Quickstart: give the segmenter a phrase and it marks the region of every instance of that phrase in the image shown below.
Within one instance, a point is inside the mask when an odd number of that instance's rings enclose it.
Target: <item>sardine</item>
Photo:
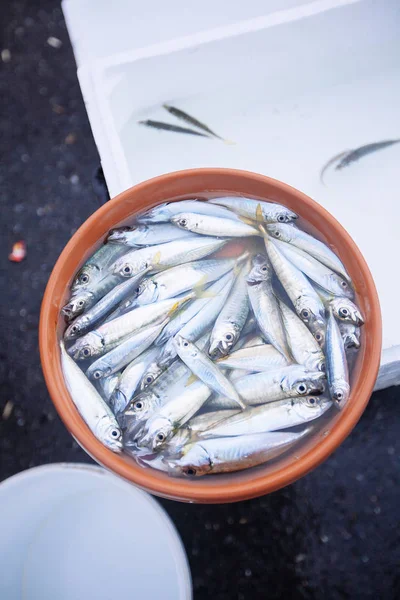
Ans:
[[[132,277],[145,269],[150,265],[157,263],[153,271],[158,271],[162,269],[168,268],[198,260],[218,250],[225,244],[227,240],[219,240],[214,237],[197,237],[197,236],[173,241],[162,244],[130,250],[122,258],[115,261],[110,268],[113,273],[123,277]]]
[[[130,227],[123,227],[114,229],[109,232],[108,239],[109,242],[117,242],[133,248],[137,247],[162,244],[179,239],[186,238],[193,236],[192,232],[181,229],[170,223],[165,223],[161,224],[149,225],[141,224]]]
[[[238,220],[238,216],[233,212],[222,207],[216,205],[208,201],[193,200],[185,200],[177,202],[168,202],[156,206],[137,217],[137,221],[140,223],[158,223],[171,221],[172,217],[180,213],[185,212],[208,215],[225,218],[230,218],[234,220]]]
[[[326,341],[326,350],[327,372],[329,391],[332,399],[336,406],[341,409],[345,406],[349,397],[350,393],[349,376],[344,344],[339,327],[335,319],[332,308],[330,308],[327,324]]]
[[[144,352],[154,341],[159,334],[161,330],[165,325],[165,321],[143,329],[133,334],[113,349],[93,362],[86,372],[87,377],[91,379],[99,379],[110,375],[120,370]]]
[[[282,321],[282,318],[277,299],[272,286],[272,278],[273,274],[272,267],[266,255],[258,254],[253,259],[253,267],[247,278],[248,290],[248,294],[253,311],[257,322],[265,341],[273,345],[289,363],[292,359],[288,346]]]
[[[358,306],[350,299],[343,297],[336,297],[317,286],[315,289],[327,308],[332,308],[334,316],[340,321],[352,323],[359,326],[364,325],[364,318]]]
[[[294,306],[297,313],[304,322],[309,323],[313,321],[320,321],[323,325],[325,311],[321,299],[305,275],[290,262],[276,246],[268,236],[264,238],[268,255],[276,274]]]
[[[211,333],[209,353],[211,357],[220,356],[225,356],[231,349],[237,341],[246,322],[249,312],[249,302],[247,292],[246,276],[248,271],[247,264],[239,272],[227,299],[220,312],[216,320]]]
[[[118,244],[104,244],[89,258],[76,274],[71,286],[71,290],[73,295],[82,290],[90,290],[96,282],[103,278],[107,274],[111,264],[117,260],[121,256],[126,253],[127,250],[125,246]]]
[[[64,335],[65,340],[71,340],[76,338],[90,330],[114,309],[118,303],[122,302],[132,294],[142,279],[152,266],[150,266],[128,280],[120,283],[99,300],[94,306],[76,319],[67,329]]]
[[[119,378],[110,396],[110,404],[113,409],[115,414],[122,413],[134,395],[142,377],[145,371],[158,354],[159,350],[156,348],[150,348],[130,362]],[[104,378],[99,380],[101,381],[105,379]]]
[[[61,361],[63,373],[66,385],[72,400],[87,425],[93,434],[98,439],[111,450],[119,453],[122,449],[122,435],[121,430],[112,412],[106,403],[82,371],[68,355],[65,349],[63,342],[60,342]]]
[[[234,387],[216,365],[191,342],[179,335],[174,338],[177,353],[181,359],[189,368],[196,377],[217,393],[226,397],[242,408],[245,408],[245,405],[239,396]]]
[[[198,439],[217,438],[229,436],[237,436],[260,433],[289,428],[309,422],[321,416],[331,407],[332,403],[329,399],[321,396],[308,396],[299,398],[290,398],[246,409],[240,413],[225,419],[208,428],[198,432]]]
[[[111,350],[132,334],[145,327],[158,322],[163,321],[168,317],[172,317],[183,305],[194,297],[194,293],[189,293],[179,299],[172,299],[166,300],[150,305],[141,306],[113,320],[103,324],[97,329],[86,334],[80,338],[68,349],[68,353],[76,360],[84,360],[102,355]]]
[[[260,232],[254,227],[239,220],[235,221],[230,218],[223,218],[207,215],[202,215],[194,213],[180,213],[172,217],[171,221],[180,229],[207,236],[232,237],[260,236]]]
[[[180,311],[165,327],[159,337],[155,342],[156,345],[160,345],[165,343],[178,332],[209,303],[212,298],[214,298],[219,295],[228,283],[232,284],[234,274],[229,272],[223,276],[208,287],[205,294],[194,300]]]
[[[317,341],[307,327],[297,315],[280,300],[279,305],[286,334],[286,338],[288,342],[291,354],[296,362],[303,365],[308,369],[312,371],[314,370],[325,371],[325,357]]]
[[[202,407],[205,402],[212,394],[212,390],[206,385],[200,381],[195,381],[174,398],[165,404],[154,414],[150,418],[144,426],[140,437],[137,442],[140,447],[147,447],[154,451],[158,450],[165,445],[179,427],[183,425]]]
[[[283,242],[287,242],[309,254],[323,264],[340,274],[350,283],[350,277],[338,256],[325,244],[304,231],[292,225],[276,223],[277,224],[270,224],[266,226],[268,234],[274,238]]]
[[[221,277],[233,269],[236,263],[234,259],[211,259],[186,263],[161,272],[144,281],[139,288],[138,293],[137,301],[139,305],[144,305],[174,297],[185,292],[190,289],[197,289],[200,293],[201,288]]]
[[[324,386],[325,374],[319,371],[308,371],[303,365],[291,365],[248,375],[234,381],[235,387],[239,395],[248,406],[256,405],[292,397],[320,394],[324,391]],[[235,408],[234,402],[230,399],[221,395],[210,399],[207,404],[207,408],[214,410],[219,409],[228,409]]]
[[[284,255],[291,262],[310,279],[329,292],[337,296],[354,297],[354,292],[346,279],[342,277],[304,251],[288,243],[275,240],[275,245]]]
[[[297,214],[286,207],[276,203],[238,196],[239,197],[223,197],[210,200],[211,203],[221,206],[224,206],[240,215],[256,221],[271,222],[278,222],[282,223],[291,222],[297,218]]]
[[[258,434],[241,436],[233,438],[219,438],[199,441],[184,447],[182,457],[176,460],[171,459],[167,460],[170,475],[178,476],[183,475],[191,477],[209,474],[224,473],[241,470],[259,465],[278,456],[283,453],[306,435],[311,430],[308,428],[299,433],[287,432],[270,432]]]

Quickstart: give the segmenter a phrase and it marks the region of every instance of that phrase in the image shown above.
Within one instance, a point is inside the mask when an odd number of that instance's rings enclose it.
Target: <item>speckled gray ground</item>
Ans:
[[[0,480],[31,466],[58,461],[90,461],[68,434],[52,407],[42,376],[39,361],[37,331],[41,298],[53,264],[72,233],[101,204],[101,187],[92,183],[99,161],[76,77],[76,69],[59,3],[55,0],[25,0],[1,3],[1,49],[9,49],[1,63],[0,96],[2,103],[0,122],[1,276],[0,377]],[[399,480],[400,433],[398,388],[393,388],[374,395],[362,419],[346,442],[325,464],[302,480],[284,490],[256,500],[226,506],[197,506],[161,501],[173,519],[185,543],[191,566],[196,600],[257,600],[263,598],[394,599],[400,597]],[[26,240],[28,251],[26,261],[14,265],[6,259],[13,243],[20,239]],[[56,49],[46,42],[51,35],[63,43]]]

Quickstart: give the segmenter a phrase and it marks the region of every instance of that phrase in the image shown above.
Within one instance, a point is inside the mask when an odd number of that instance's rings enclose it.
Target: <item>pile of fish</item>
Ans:
[[[134,225],[111,230],[105,243],[85,262],[72,283],[69,303],[61,310],[68,323],[60,350],[65,383],[77,408],[93,434],[111,450],[135,456],[138,462],[177,475],[195,476],[236,471],[264,463],[284,453],[313,429],[312,421],[326,414],[333,404],[341,410],[350,396],[349,367],[360,344],[360,327],[365,321],[355,302],[351,280],[342,262],[328,246],[295,224],[298,215],[280,204],[242,197],[219,197],[208,201],[188,200],[165,203],[137,216]]]

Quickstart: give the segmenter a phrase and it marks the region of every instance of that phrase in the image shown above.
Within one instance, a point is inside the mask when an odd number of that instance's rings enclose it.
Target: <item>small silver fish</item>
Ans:
[[[324,324],[325,309],[321,299],[313,287],[304,274],[287,259],[267,235],[264,239],[269,258],[277,276],[294,306],[297,313],[304,322],[309,323],[313,321],[318,321],[322,324]]]
[[[239,220],[235,221],[230,218],[223,218],[207,215],[201,215],[194,213],[180,213],[174,216],[170,219],[178,228],[198,234],[207,236],[232,237],[260,236],[260,232],[254,227]]]
[[[159,351],[157,348],[150,348],[131,361],[118,379],[110,397],[110,404],[113,409],[115,414],[122,413],[132,398],[137,388],[144,373],[151,361],[155,359]],[[105,379],[104,378],[99,380],[101,381]]]
[[[347,362],[343,340],[340,331],[339,327],[335,319],[332,308],[330,308],[327,325],[326,340],[326,350],[327,368],[328,384],[331,397],[336,406],[341,409],[346,404],[350,394],[349,376]]]
[[[310,395],[320,395],[324,390],[325,374],[319,371],[310,371],[301,365],[290,365],[285,367],[281,367],[253,374],[249,374],[234,381],[237,392],[248,407],[278,400],[282,400],[286,398]],[[234,402],[229,398],[222,396],[211,398],[206,407],[214,410],[219,409],[228,409],[235,408]]]
[[[225,419],[198,433],[198,439],[215,438],[253,434],[285,429],[303,424],[311,421],[321,416],[331,407],[332,403],[330,399],[319,396],[307,396],[299,398],[290,398],[246,409],[240,413]]]
[[[182,457],[176,460],[171,459],[167,460],[170,475],[199,476],[209,474],[233,472],[256,466],[280,455],[306,435],[310,430],[306,429],[299,433],[287,432],[272,432],[250,435],[246,435],[233,438],[219,438],[199,441],[184,447]]]
[[[106,447],[115,452],[121,452],[122,448],[122,432],[111,410],[82,371],[68,355],[65,349],[63,342],[60,342],[61,359],[62,369],[66,385],[72,399],[83,419],[95,437],[101,441]]]
[[[211,259],[191,262],[176,266],[159,273],[144,281],[140,287],[138,293],[137,301],[139,305],[149,304],[153,302],[162,300],[174,297],[191,289],[199,289],[221,277],[233,269],[236,263],[234,259]]]
[[[267,233],[277,240],[289,243],[298,248],[304,251],[331,269],[342,275],[350,283],[350,277],[338,256],[325,244],[316,238],[304,231],[292,225],[279,223],[275,223],[266,225]]]
[[[286,207],[280,204],[244,197],[222,197],[210,200],[211,203],[221,206],[224,206],[238,214],[253,220],[264,222],[277,222],[282,223],[291,222],[297,218],[297,214]]]
[[[99,379],[110,375],[120,370],[140,355],[149,348],[165,325],[166,321],[154,325],[143,329],[133,334],[110,351],[93,362],[86,372],[87,377],[91,379]]]
[[[120,283],[99,300],[95,305],[80,316],[68,327],[64,335],[65,340],[72,340],[82,335],[92,328],[115,308],[118,303],[124,301],[135,290],[142,279],[151,267],[148,267],[127,281]]]
[[[198,260],[216,251],[224,246],[227,240],[219,240],[214,237],[205,237],[195,236],[155,245],[131,250],[111,265],[110,269],[113,274],[126,278],[134,276],[145,269],[150,265],[156,265],[155,271],[172,267]]]
[[[212,357],[226,355],[236,343],[245,324],[249,313],[249,303],[247,291],[246,277],[248,270],[245,265],[239,272],[228,297],[217,318],[211,333],[209,353]]]
[[[109,232],[108,239],[109,242],[117,242],[133,248],[138,247],[165,243],[179,239],[191,237],[193,235],[190,231],[186,231],[178,228],[174,225],[169,223],[163,223],[161,224],[149,225],[141,224],[130,227],[123,227],[114,229]]]
[[[326,290],[335,295],[345,296],[349,298],[354,298],[354,292],[347,280],[301,249],[288,243],[276,240],[275,244],[279,249],[293,264],[313,281]]]
[[[300,318],[289,308],[282,302],[282,301],[278,301],[281,312],[287,340],[289,345],[291,354],[296,362],[304,365],[307,369],[325,371],[325,357],[318,343],[312,334]]]
[[[105,277],[107,275],[110,265],[119,257],[126,253],[126,247],[119,244],[104,244],[89,258],[76,274],[71,286],[71,290],[73,295],[82,290],[91,290],[94,284]]]
[[[150,418],[145,425],[141,435],[137,442],[140,447],[147,447],[154,451],[160,450],[168,441],[177,430],[177,429],[183,425],[202,407],[205,402],[212,394],[212,390],[206,385],[199,381],[195,381],[174,398],[165,404],[154,414]]]
[[[181,359],[188,367],[196,377],[217,393],[223,395],[231,400],[242,408],[245,408],[245,404],[243,403],[234,387],[216,365],[191,342],[179,335],[174,338],[177,353]]]
[[[253,259],[253,266],[251,271],[247,278],[248,290],[248,294],[255,317],[259,327],[265,340],[276,348],[289,363],[292,359],[288,346],[283,326],[281,312],[272,285],[273,270],[267,256],[258,253]]]
[[[153,208],[138,216],[137,220],[141,223],[153,223],[168,222],[177,214],[184,212],[191,212],[225,218],[230,218],[234,220],[238,220],[238,216],[233,212],[222,207],[216,206],[212,203],[192,199],[194,200],[185,200],[177,202],[167,202],[154,207]]]
[[[360,326],[364,324],[364,318],[358,306],[353,301],[348,298],[342,297],[336,297],[330,294],[318,286],[315,287],[318,293],[327,308],[332,308],[333,313],[336,318],[341,321],[351,323],[355,325]]]

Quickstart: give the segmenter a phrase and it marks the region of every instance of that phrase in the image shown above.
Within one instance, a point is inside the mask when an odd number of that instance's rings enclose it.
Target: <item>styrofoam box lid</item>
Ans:
[[[171,521],[163,509],[151,496],[98,467],[78,464],[52,464],[24,471],[0,484],[0,559],[3,574],[0,578],[0,598],[10,600],[76,600],[82,598],[93,598],[97,600],[138,599],[190,600],[192,596],[190,572],[182,543]]]

